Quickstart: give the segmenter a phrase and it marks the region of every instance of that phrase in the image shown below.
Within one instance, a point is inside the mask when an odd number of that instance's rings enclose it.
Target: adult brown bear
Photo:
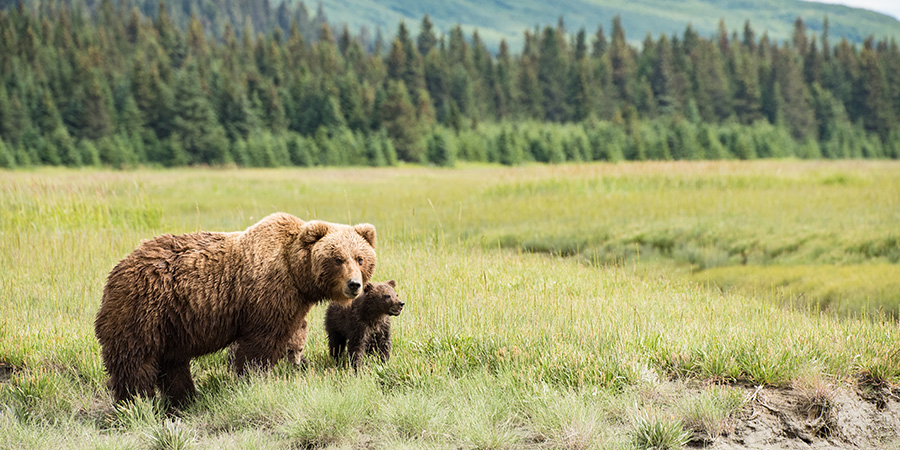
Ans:
[[[95,323],[95,333],[99,341],[113,396],[117,402],[131,399],[134,395],[153,396],[157,386],[175,408],[189,400],[196,392],[190,372],[191,359],[232,345],[234,368],[240,374],[248,367],[268,368],[285,355],[294,338],[312,305],[324,300],[347,304],[359,294],[375,270],[375,227],[370,224],[342,225],[319,221],[306,222],[288,214],[274,213],[242,232],[202,232],[179,235],[163,235],[144,242],[115,266],[109,275]]]

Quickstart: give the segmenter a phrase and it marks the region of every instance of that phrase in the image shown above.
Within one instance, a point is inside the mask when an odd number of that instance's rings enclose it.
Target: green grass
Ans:
[[[18,368],[0,383],[0,448],[302,448],[371,446],[377,448],[628,448],[679,444],[684,430],[712,438],[726,428],[738,407],[733,391],[714,383],[744,382],[788,387],[809,379],[839,384],[863,378],[875,383],[900,383],[900,330],[890,317],[802,303],[797,289],[788,298],[772,288],[780,274],[820,272],[847,292],[872,292],[893,286],[900,193],[900,165],[893,163],[722,162],[499,167],[281,170],[71,171],[0,172],[0,360]],[[156,401],[112,408],[92,326],[107,272],[142,240],[161,233],[243,229],[274,210],[343,223],[372,222],[379,228],[377,280],[396,279],[407,308],[394,322],[394,351],[388,365],[373,361],[358,373],[340,368],[327,357],[322,308],[312,310],[307,370],[280,365],[268,374],[237,378],[229,372],[222,352],[195,360],[192,370],[201,396],[177,418],[165,417]],[[713,276],[734,266],[724,290],[713,287]],[[686,256],[692,248],[716,256],[706,265]],[[697,389],[676,380],[703,381]]]

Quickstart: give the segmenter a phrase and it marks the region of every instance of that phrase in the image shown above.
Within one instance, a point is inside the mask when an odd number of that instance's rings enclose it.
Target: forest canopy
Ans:
[[[721,27],[717,36],[703,37],[688,26],[681,35],[648,35],[640,46],[629,45],[619,16],[593,30],[568,31],[562,19],[554,26],[524,30],[524,46],[514,51],[503,41],[493,53],[475,31],[467,36],[459,26],[440,34],[425,15],[414,32],[403,22],[391,37],[333,28],[321,12],[312,17],[301,2],[295,9],[282,4],[251,17],[211,7],[211,15],[191,14],[180,27],[164,1],[151,13],[132,3],[104,0],[88,9],[49,1],[36,9],[7,5],[0,16],[0,168],[39,165],[179,166],[236,164],[241,166],[388,165],[401,161],[452,166],[457,159],[504,163],[608,160],[758,158],[897,158],[900,154],[900,50],[896,41],[868,39],[860,46],[829,39],[827,24],[821,34],[809,33],[799,17],[792,40],[777,43],[747,24],[738,32]]]

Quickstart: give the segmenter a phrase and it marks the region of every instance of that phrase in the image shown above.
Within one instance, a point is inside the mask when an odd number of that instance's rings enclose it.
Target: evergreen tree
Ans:
[[[293,133],[288,137],[287,144],[287,148],[289,155],[291,164],[295,166],[305,167],[309,167],[313,165],[313,156],[310,147],[309,140],[301,135]]]
[[[417,41],[417,48],[420,55],[428,55],[430,51],[436,47],[437,43],[437,37],[436,37],[433,29],[433,25],[427,13],[423,18],[420,27],[420,32]]]
[[[522,163],[524,158],[522,147],[517,141],[514,133],[504,128],[497,138],[496,145],[498,154],[499,162],[504,165],[517,165]]]
[[[186,68],[178,73],[175,84],[175,101],[177,114],[174,123],[174,129],[180,138],[180,146],[188,156],[188,161],[193,164],[221,164],[225,162],[225,156],[229,147],[224,128],[220,124],[203,88],[198,69],[195,63],[189,62]]]
[[[891,99],[886,80],[886,75],[874,48],[873,38],[869,37],[865,42],[859,56],[861,75],[857,90],[858,94],[857,99],[864,100],[865,107],[859,107],[865,128],[869,131],[885,139],[889,136],[891,127],[895,122],[896,114],[893,109]]]
[[[456,149],[442,131],[434,131],[428,139],[427,148],[427,161],[438,166],[451,167],[455,165],[456,161]]]
[[[723,63],[724,59],[716,47],[708,41],[704,41],[697,44],[691,52],[690,56],[693,75],[692,86],[697,109],[703,120],[709,122],[716,122],[728,119],[738,108],[737,102],[738,94],[732,94],[726,69]],[[744,84],[740,84],[742,105],[740,114],[747,116],[754,115],[749,109],[758,108],[758,91],[754,91],[757,87],[756,73],[746,73]],[[735,52],[744,51],[739,47],[735,47]],[[735,84],[739,84],[737,75],[735,75]],[[756,117],[747,120],[754,120],[759,118],[757,113]]]
[[[81,153],[77,147],[75,142],[66,129],[61,125],[50,134],[49,145],[55,148],[61,163],[70,167],[77,167],[84,164]]]
[[[0,138],[0,169],[11,169],[17,166],[15,157],[13,152],[11,152],[7,145]]]
[[[91,140],[82,140],[78,142],[77,147],[83,165],[96,167],[102,164],[99,151]]]
[[[502,120],[510,116],[515,107],[518,97],[514,81],[514,66],[509,51],[508,43],[502,39],[499,45],[499,52],[497,58],[497,87],[495,91],[495,109],[497,113],[497,117]]]
[[[403,81],[392,81],[388,82],[385,100],[378,112],[380,120],[394,144],[399,158],[409,162],[423,162],[424,150],[422,144],[422,134],[416,122],[416,111],[409,98],[408,92]]]
[[[611,81],[615,89],[615,97],[619,100],[626,103],[633,103],[634,99],[634,94],[631,86],[636,68],[635,57],[634,59],[633,50],[626,42],[624,28],[621,23],[621,18],[617,15],[613,20],[612,42],[610,46],[610,61],[612,73]]]
[[[387,160],[383,150],[383,146],[379,134],[369,134],[365,140],[365,153],[369,165],[375,167],[382,167],[387,165]]]

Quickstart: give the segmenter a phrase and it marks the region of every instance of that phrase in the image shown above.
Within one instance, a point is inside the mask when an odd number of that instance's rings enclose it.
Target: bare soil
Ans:
[[[848,386],[836,388],[827,392],[811,393],[802,389],[758,388],[748,387],[745,406],[735,418],[734,429],[725,436],[720,436],[706,448],[721,450],[767,449],[872,449],[895,450],[900,449],[900,386],[876,385],[862,383],[857,386]]]
[[[6,362],[0,361],[0,382],[5,382],[11,378],[14,372],[20,369]]]

